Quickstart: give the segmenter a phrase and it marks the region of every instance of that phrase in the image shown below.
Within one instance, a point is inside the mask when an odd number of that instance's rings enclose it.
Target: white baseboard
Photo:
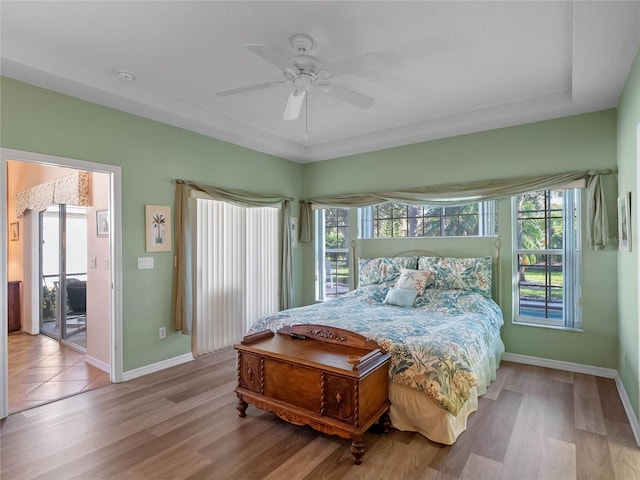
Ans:
[[[579,373],[614,379],[618,376],[618,372],[614,369],[586,365],[563,361],[542,358],[510,353],[505,353],[501,359],[512,362],[525,364]]]
[[[158,362],[142,367],[124,372],[122,376],[123,381],[127,381],[152,373],[195,360],[192,353],[188,353]]]
[[[101,370],[109,374],[111,373],[110,365],[94,357],[87,355],[85,355],[84,361],[88,364]]]
[[[618,390],[619,395],[628,418],[637,445],[640,447],[640,424],[637,418],[623,384],[618,371],[614,369],[605,368],[574,363],[570,362],[554,360],[509,353],[505,353],[502,358],[503,360],[513,362],[549,368],[577,373],[587,374],[601,377],[614,379]]]
[[[625,410],[629,419],[630,424],[637,444],[640,448],[640,425],[634,411],[630,400],[627,394],[621,379],[618,374],[615,379],[618,388],[619,394]]]

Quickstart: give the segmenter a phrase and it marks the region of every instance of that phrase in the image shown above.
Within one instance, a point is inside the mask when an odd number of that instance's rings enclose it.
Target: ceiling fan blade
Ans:
[[[322,92],[360,108],[365,109],[369,108],[375,104],[375,99],[371,97],[361,94],[347,88],[328,82],[318,84],[318,86]]]
[[[244,46],[245,47],[262,58],[275,66],[280,70],[284,70],[291,67],[291,64],[288,58],[282,55],[268,46],[260,44],[249,44]]]
[[[355,74],[364,74],[382,68],[382,61],[378,55],[372,53],[354,57],[350,59],[345,60],[324,66],[322,70],[327,70],[333,78],[340,75]]]
[[[269,87],[287,83],[289,82],[267,82],[269,83],[264,83],[242,87],[216,92],[215,95],[222,97],[251,91],[256,90],[264,89]]]
[[[294,120],[298,118],[300,114],[302,107],[303,102],[306,94],[306,90],[298,90],[296,89],[290,93],[285,108],[283,115],[283,120],[288,121]]]

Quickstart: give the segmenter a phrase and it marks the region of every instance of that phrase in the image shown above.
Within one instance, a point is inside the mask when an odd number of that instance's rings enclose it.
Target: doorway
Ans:
[[[85,230],[90,241],[104,241],[105,251],[93,256],[82,255],[88,264],[77,267],[67,263],[52,273],[35,261],[30,262],[28,253],[17,257],[24,258],[23,272],[26,281],[30,276],[31,284],[23,285],[21,298],[23,330],[31,329],[30,334],[38,333],[45,318],[41,318],[43,301],[41,297],[45,278],[49,294],[53,293],[56,313],[54,323],[58,322],[58,330],[49,329],[50,335],[86,354],[87,359],[91,358],[93,365],[109,372],[110,382],[122,381],[121,333],[122,329],[121,254],[121,184],[120,167],[7,149],[0,149],[0,222],[8,226],[10,222],[15,224],[15,207],[8,192],[7,166],[11,161],[22,162],[31,166],[64,167],[104,175],[106,179],[106,204],[99,206],[102,218],[108,218],[110,229],[109,235],[100,240],[96,226],[96,208],[89,207],[84,214]],[[34,254],[30,257],[36,260],[40,256],[32,249],[40,247],[40,234],[47,235],[46,217],[57,217],[57,236],[63,257],[68,256],[74,242],[71,223],[84,215],[65,203],[61,203],[51,210],[46,209],[41,222],[38,214],[26,215],[20,222],[20,238],[25,240],[29,237],[36,240],[30,245],[15,243],[9,244],[6,231],[0,237],[0,246],[7,256],[0,266],[0,281],[4,285],[15,276],[16,257],[12,251],[19,244]],[[105,331],[95,337],[105,345],[106,355],[99,359],[91,355],[91,334],[87,335],[84,347],[81,340],[70,338],[77,333],[91,331],[86,322],[90,315],[91,298],[87,289],[91,282],[90,273],[92,268],[96,271],[101,270],[103,280],[94,285],[101,290],[100,296],[105,300],[102,309],[106,317]],[[1,319],[0,344],[0,419],[8,415],[8,379],[7,288],[0,288]],[[69,303],[73,294],[69,290],[71,284],[85,282],[85,310]],[[56,263],[62,263],[59,256]]]

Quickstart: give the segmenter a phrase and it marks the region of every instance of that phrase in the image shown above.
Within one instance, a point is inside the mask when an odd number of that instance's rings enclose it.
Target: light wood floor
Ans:
[[[497,380],[480,400],[479,410],[470,416],[467,431],[461,435],[454,446],[437,445],[418,434],[393,430],[386,436],[372,432],[366,434],[363,465],[353,465],[346,440],[320,434],[306,427],[296,427],[249,406],[246,419],[237,417],[234,389],[236,382],[234,350],[226,350],[142,378],[105,387],[9,416],[1,425],[1,477],[5,479],[227,479],[385,479],[542,479],[547,480],[580,479],[609,479],[628,480],[640,478],[640,456],[613,380],[503,362]]]
[[[14,413],[85,391],[100,387],[110,383],[108,374],[86,363],[84,355],[44,335],[30,335],[21,331],[8,335],[8,361],[9,413]]]

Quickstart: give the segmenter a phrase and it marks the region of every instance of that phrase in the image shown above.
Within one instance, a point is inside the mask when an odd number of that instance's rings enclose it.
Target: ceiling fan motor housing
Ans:
[[[309,35],[303,34],[294,34],[290,39],[290,43],[298,53],[303,54],[312,48],[314,44],[313,39]]]

